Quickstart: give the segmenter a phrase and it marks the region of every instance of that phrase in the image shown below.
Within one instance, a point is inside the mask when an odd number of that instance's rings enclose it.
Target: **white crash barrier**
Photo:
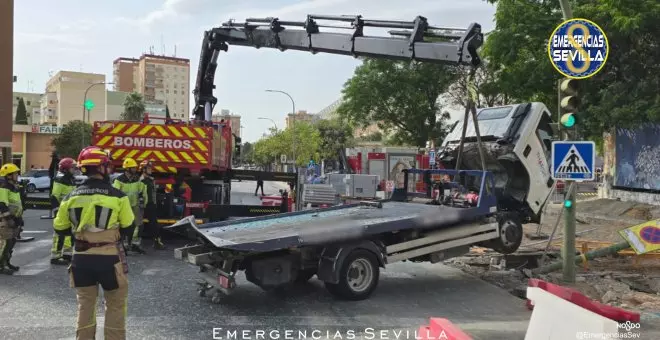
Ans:
[[[534,307],[525,337],[525,340],[555,340],[578,339],[587,339],[596,335],[605,334],[614,334],[618,333],[618,323],[612,320],[590,311],[537,287],[527,287],[527,298],[533,302]]]

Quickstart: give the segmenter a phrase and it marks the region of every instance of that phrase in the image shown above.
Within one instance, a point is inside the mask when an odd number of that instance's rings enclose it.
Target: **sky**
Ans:
[[[412,20],[418,15],[426,16],[432,26],[464,28],[474,21],[480,23],[485,33],[493,29],[494,7],[481,0],[246,0],[237,1],[215,0],[15,0],[15,24],[14,73],[19,79],[14,85],[15,92],[43,92],[48,76],[62,70],[88,72],[105,74],[108,82],[112,81],[112,61],[119,57],[138,57],[152,48],[156,54],[175,55],[191,61],[191,92],[194,87],[203,32],[233,18],[238,22],[250,17],[277,17],[282,20],[303,21],[307,14],[342,15],[361,15],[367,19]],[[242,116],[242,136],[245,141],[256,141],[273,125],[271,121],[257,119],[261,117],[273,119],[279,128],[285,127],[285,114],[291,111],[291,101],[283,94],[264,92],[268,89],[286,91],[294,98],[296,109],[316,113],[340,98],[342,88],[360,62],[348,56],[291,51],[282,52],[275,50],[230,46],[228,53],[223,53],[218,60],[215,96],[219,99],[215,110],[226,109]]]

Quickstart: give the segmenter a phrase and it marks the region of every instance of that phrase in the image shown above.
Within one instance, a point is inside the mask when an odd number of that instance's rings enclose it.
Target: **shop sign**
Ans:
[[[61,133],[62,128],[61,126],[47,125],[32,125],[32,133],[49,134],[57,134]]]

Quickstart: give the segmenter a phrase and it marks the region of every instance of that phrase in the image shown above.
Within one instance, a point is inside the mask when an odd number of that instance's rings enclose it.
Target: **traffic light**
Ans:
[[[579,100],[577,96],[577,80],[567,78],[560,81],[559,85],[560,99],[559,97],[561,117],[560,122],[563,127],[567,129],[572,129],[578,122],[577,112],[579,104]]]
[[[91,111],[95,106],[94,102],[90,99],[88,99],[84,102],[84,106],[86,110]]]
[[[565,199],[564,203],[564,207],[567,208],[571,208],[573,205],[573,201],[570,199]]]
[[[241,154],[241,147],[242,139],[239,137],[235,137],[235,146],[234,144],[235,149],[235,153],[237,156]]]

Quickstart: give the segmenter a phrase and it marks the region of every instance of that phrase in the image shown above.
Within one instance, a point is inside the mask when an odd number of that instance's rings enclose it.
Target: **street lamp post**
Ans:
[[[292,134],[293,136],[292,149],[293,156],[294,166],[297,170],[296,163],[296,140],[295,117],[294,120],[292,124]],[[267,89],[266,92],[270,92],[279,93],[286,95],[291,100],[292,106],[292,113],[294,116],[296,112],[295,109],[295,102],[292,97],[291,95],[286,92],[279,90],[275,90]]]
[[[97,82],[89,85],[85,91],[84,95],[83,106],[82,121],[84,124],[86,115],[85,116],[85,112],[91,121],[90,110],[86,106],[88,91],[93,87],[99,85],[104,85],[115,84],[112,82],[107,83],[105,82]],[[85,145],[85,135],[83,132],[82,137],[82,147],[86,146]]]
[[[270,118],[262,117],[258,117],[259,120],[268,120],[272,122],[276,132],[278,131],[277,125],[276,124],[274,120]]]

